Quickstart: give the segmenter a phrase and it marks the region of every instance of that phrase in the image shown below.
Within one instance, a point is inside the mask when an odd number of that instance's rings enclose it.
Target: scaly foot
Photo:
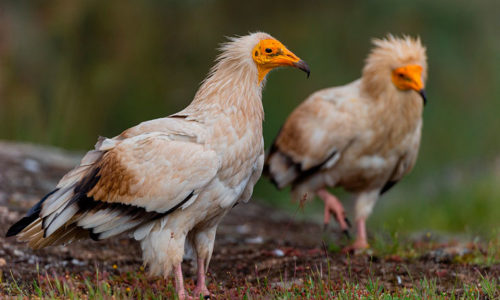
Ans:
[[[179,300],[190,300],[193,298],[189,296],[188,296],[184,288],[184,284],[182,270],[181,263],[179,263],[175,268],[174,273],[175,277],[176,289],[177,295]]]
[[[356,228],[357,234],[355,242],[349,246],[343,248],[342,252],[347,253],[352,253],[356,254],[361,252],[364,250],[369,248],[369,245],[367,241],[366,228],[366,219],[364,218],[359,218],[356,222]]]
[[[326,229],[330,221],[332,213],[335,218],[339,224],[342,231],[348,236],[349,220],[346,218],[344,209],[342,204],[335,196],[331,194],[325,189],[320,189],[317,193],[319,197],[323,200],[325,204],[324,213],[324,228]]]
[[[342,251],[344,253],[355,254],[359,254],[370,247],[368,243],[367,242],[362,240],[356,239],[355,242],[350,245],[343,248]]]
[[[197,262],[198,266],[197,275],[198,276],[197,280],[197,284],[194,291],[193,296],[194,294],[195,299],[199,299],[201,294],[202,297],[203,295],[203,299],[210,299],[211,295],[206,286],[205,262],[205,259],[202,258],[198,258]]]
[[[211,294],[210,293],[206,287],[207,286],[199,287],[197,286],[194,291],[193,294],[195,298],[193,299],[199,299],[200,295],[204,298],[202,299],[209,299],[211,298]]]

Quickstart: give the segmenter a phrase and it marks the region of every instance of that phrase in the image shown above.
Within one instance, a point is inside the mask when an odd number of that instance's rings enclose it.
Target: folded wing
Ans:
[[[167,215],[176,210],[185,208],[195,201],[198,195],[209,182],[216,176],[220,163],[214,151],[209,150],[203,138],[203,128],[197,124],[182,119],[166,118],[146,122],[128,130],[113,139],[102,139],[96,144],[96,149],[87,153],[80,165],[62,178],[56,189],[44,198],[22,219],[9,229],[8,236],[19,233],[19,238],[30,242],[31,247],[37,248],[52,244],[62,243],[89,236],[95,239],[101,239],[134,229]]]
[[[344,151],[356,137],[356,133],[353,120],[354,116],[351,112],[355,103],[347,103],[341,94],[338,99],[330,99],[331,89],[315,93],[307,100],[294,110],[283,126],[271,148],[267,158],[264,173],[280,188],[298,183],[303,179],[313,174],[323,168],[330,168],[336,163]]]

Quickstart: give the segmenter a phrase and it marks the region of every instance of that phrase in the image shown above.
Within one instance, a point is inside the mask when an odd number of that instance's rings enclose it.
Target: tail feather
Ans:
[[[67,206],[63,209],[61,213],[57,214],[56,214],[55,218],[53,218],[52,222],[47,225],[47,227],[44,227],[44,237],[47,237],[51,235],[57,230],[67,223],[70,219],[74,217],[75,215],[79,210],[78,206],[77,204],[73,204],[71,205]]]
[[[87,229],[100,226],[104,224],[108,224],[114,220],[115,218],[119,218],[121,213],[118,209],[113,210],[108,208],[94,212],[87,212],[84,216],[83,214],[81,218],[78,222],[78,226]]]
[[[64,228],[70,230],[68,222],[79,212],[78,200],[85,197],[88,190],[93,187],[99,178],[97,176],[98,168],[91,168],[91,165],[95,163],[102,156],[103,152],[94,150],[87,153],[82,160],[83,165],[79,166],[68,173],[59,181],[56,189],[49,193],[39,201],[36,205],[32,207],[24,217],[9,228],[6,235],[8,237],[18,235],[20,240],[29,241],[30,246],[38,248],[56,239],[60,234],[50,238],[51,235],[57,233],[59,229]]]
[[[62,211],[63,206],[73,195],[73,186],[62,188],[57,192],[48,197],[43,206],[40,216],[43,218],[49,217],[54,212],[58,212]],[[52,221],[46,221],[50,223]]]
[[[82,159],[82,165],[67,173],[59,182],[56,189],[49,193],[39,201],[36,205],[32,207],[24,217],[9,228],[6,235],[8,237],[17,235],[26,230],[32,230],[34,225],[38,225],[38,218],[43,219],[43,223],[39,225],[39,230],[45,231],[42,228],[47,228],[51,223],[55,225],[49,230],[52,233],[65,223],[61,224],[62,220],[71,218],[70,213],[73,210],[68,210],[64,215],[63,212],[68,205],[68,201],[74,197],[76,192],[78,192],[76,188],[81,181],[87,177],[92,164],[96,163],[102,155],[102,151],[93,150],[88,152]],[[60,221],[55,222],[60,216],[65,217]]]
[[[46,199],[59,190],[60,189],[55,189],[43,198],[27,212],[26,216],[24,217],[9,228],[6,234],[6,237],[14,236],[18,234],[38,219],[42,208],[42,205]]]
[[[43,230],[41,230],[36,232],[32,235],[28,237],[30,238],[25,241],[27,241],[29,246],[34,249],[39,249],[41,248],[40,244],[42,243],[44,238],[43,235]]]
[[[282,151],[275,145],[273,145],[269,153],[265,163],[265,170],[264,175],[270,178],[277,188],[281,189],[287,186],[291,186],[292,190],[292,197],[295,201],[310,200],[318,189],[325,185],[324,178],[320,175],[322,169],[326,168],[330,168],[337,162],[340,157],[340,153],[334,149],[321,163],[311,166],[307,169],[303,171],[301,163],[295,161],[283,151]]]
[[[27,227],[31,225],[32,223],[38,219],[38,215],[29,215],[24,217],[17,222],[9,228],[6,234],[6,237],[9,237],[17,235]]]
[[[89,232],[86,230],[74,226],[69,228],[61,228],[53,234],[47,238],[43,238],[38,245],[39,249],[50,245],[57,245],[66,244],[76,240],[89,237]]]
[[[193,197],[193,192],[176,206],[166,212],[147,211],[142,207],[114,202],[112,203],[100,201],[87,196],[100,179],[98,161],[104,151],[91,151],[82,160],[82,164],[65,175],[58,184],[57,188],[42,199],[28,212],[26,216],[13,225],[7,232],[7,236],[18,235],[19,240],[27,242],[31,247],[36,249],[51,245],[65,243],[88,237],[97,240],[105,238],[135,229],[167,215],[183,205]],[[104,147],[110,148],[115,144],[109,143],[105,144],[106,140],[100,140],[96,146],[98,150]]]
[[[112,229],[99,233],[99,239],[103,239],[120,234],[136,227],[137,227],[143,223],[143,221],[139,220],[134,221],[136,222],[129,222],[117,227],[113,227]]]
[[[47,203],[44,204],[42,210],[39,217],[43,219],[42,226],[43,228],[47,228],[51,224],[53,223],[55,219],[62,213],[66,206],[69,200],[74,196],[73,192],[73,188],[65,188],[68,192],[59,193],[55,194],[48,199]]]
[[[28,245],[34,249],[39,249],[51,245],[58,245],[68,243],[78,239],[89,237],[88,231],[77,227],[60,228],[50,236],[46,237],[42,236],[44,232],[40,222],[38,225],[28,232],[24,231],[19,235],[19,240],[28,242]]]
[[[113,217],[107,217],[106,219],[110,218],[108,222],[104,222],[100,224],[92,226],[95,233],[101,233],[123,225],[123,224],[128,223],[131,221],[131,217],[126,216],[126,217],[117,218]]]
[[[34,234],[39,231],[41,227],[42,219],[38,218],[38,219],[25,228],[22,232],[22,236],[29,236]]]
[[[291,158],[285,155],[280,152],[275,152],[268,160],[268,175],[279,190],[290,184],[298,177],[300,173],[300,169],[299,165],[293,162]]]

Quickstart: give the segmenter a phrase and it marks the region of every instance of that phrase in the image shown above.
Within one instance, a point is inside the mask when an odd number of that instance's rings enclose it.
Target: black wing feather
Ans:
[[[183,205],[193,197],[194,190],[183,200],[167,211],[163,212],[146,211],[144,208],[126,204],[116,203],[108,203],[96,200],[92,197],[88,197],[87,193],[96,185],[100,178],[99,174],[99,168],[95,168],[74,187],[74,195],[64,208],[77,203],[79,209],[76,214],[82,214],[87,211],[104,209],[121,210],[123,215],[133,216],[132,220],[144,218],[147,222],[158,219],[171,213]],[[16,235],[32,223],[39,218],[43,202],[50,196],[60,189],[55,189],[40,200],[37,204],[32,207],[24,217],[9,228],[6,235],[8,237]],[[92,228],[88,229],[90,237],[95,240],[99,240],[100,233],[94,233]],[[44,237],[46,237],[46,228],[51,225],[46,223],[46,217],[42,221],[42,228],[44,228]]]
[[[384,185],[379,194],[380,195],[384,194],[386,192],[392,188],[393,186],[399,182],[399,180],[395,180],[393,181],[389,181]]]
[[[53,194],[59,190],[60,189],[56,189],[46,195],[36,204],[30,209],[24,217],[14,224],[9,228],[6,234],[6,237],[14,236],[16,235],[33,222],[38,218],[41,211],[41,206],[46,199]]]

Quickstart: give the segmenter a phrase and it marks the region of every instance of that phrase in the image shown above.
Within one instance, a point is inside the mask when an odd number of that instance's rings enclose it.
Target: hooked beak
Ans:
[[[306,62],[302,60],[278,41],[273,39],[267,39],[261,41],[254,49],[252,53],[253,57],[258,69],[258,78],[259,82],[262,82],[268,72],[275,68],[286,66],[297,68],[307,73],[308,78],[310,74],[310,69]]]
[[[310,74],[310,69],[307,63],[303,60],[299,60],[298,62],[293,63],[293,66],[307,73],[307,78],[309,78]]]
[[[423,100],[424,106],[426,105],[427,101],[427,99],[426,94],[424,89],[420,89],[418,92],[422,98]]]
[[[308,65],[305,61],[301,59],[289,50],[287,49],[283,46],[283,47],[279,53],[280,55],[276,57],[276,58],[273,63],[277,64],[278,66],[283,65],[291,66],[299,69],[307,73],[307,78],[309,78],[310,74],[310,69]]]

